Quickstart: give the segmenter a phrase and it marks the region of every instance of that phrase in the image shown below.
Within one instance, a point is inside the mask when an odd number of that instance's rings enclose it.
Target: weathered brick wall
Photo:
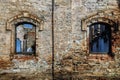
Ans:
[[[120,75],[120,61],[119,63],[120,57],[120,39],[119,34],[120,36],[120,31],[118,30],[114,31],[114,27],[112,33],[112,51],[114,55],[113,57],[110,56],[106,54],[107,55],[93,55],[89,53],[89,29],[88,25],[90,22],[92,23],[93,18],[97,18],[101,17],[101,16],[105,18],[110,19],[113,21],[118,22],[118,27],[120,30],[119,23],[119,12],[120,14],[119,7],[119,1],[115,0],[62,0],[55,0],[54,22],[54,34],[55,40],[54,44],[55,46],[55,73],[59,75],[72,74],[73,77],[77,76],[77,77],[82,76],[116,76]],[[28,71],[33,72],[39,72],[43,71],[46,72],[46,69],[49,73],[51,70],[52,50],[51,39],[52,41],[51,26],[51,12],[52,4],[51,0],[6,0],[2,1],[0,0],[0,28],[1,26],[0,33],[0,61],[2,62],[11,59],[13,60],[9,63],[6,62],[7,66],[7,67],[11,67],[9,72],[19,72],[23,71],[27,73]],[[15,16],[20,14],[21,12],[25,12],[25,11],[37,17],[44,22],[42,24],[43,28],[41,31],[37,31],[36,41],[37,53],[37,57],[34,56],[16,55],[12,52],[11,51],[11,35],[13,35],[12,31],[14,32],[14,30],[10,31],[6,30],[6,27],[10,27],[6,23],[12,24],[8,21],[12,18],[16,19],[16,17]],[[3,62],[1,68],[5,66]],[[114,14],[111,16],[112,12]],[[86,30],[83,31],[82,28]],[[103,18],[103,22],[105,22]],[[98,21],[100,20],[96,20],[96,22]],[[56,77],[60,77],[58,76],[56,75]],[[67,77],[69,76],[65,76],[63,77]],[[15,21],[14,19],[13,22]],[[85,20],[86,22],[83,21]],[[74,75],[75,72],[75,76]]]
[[[0,28],[1,26],[0,33],[0,68],[1,68],[0,70],[4,68],[10,69],[10,72],[19,72],[24,71],[29,72],[39,71],[37,72],[44,71],[50,68],[51,70],[51,63],[48,63],[48,61],[51,62],[51,59],[47,59],[51,57],[51,47],[52,49],[51,42],[51,30],[51,7],[52,5],[51,0],[16,0],[0,0]],[[12,49],[11,45],[13,45],[15,48],[15,44],[12,44],[12,42],[14,39],[15,34],[14,33],[15,28],[12,27],[16,27],[11,23],[16,23],[17,21],[19,22],[20,20],[15,20],[20,17],[22,12],[26,12],[31,15],[26,16],[31,18],[31,17],[36,20],[38,18],[38,19],[43,21],[43,23],[40,23],[37,27],[36,34],[36,47],[37,47],[36,51],[37,57],[33,56],[20,55],[16,55]],[[39,26],[41,26],[41,24],[43,29],[39,31]],[[7,27],[10,28],[12,29],[10,30],[8,30]],[[27,14],[25,13],[25,14],[21,15],[24,16]],[[12,21],[10,20],[13,19]],[[6,68],[9,67],[11,68]],[[34,16],[31,16],[32,15]],[[36,17],[37,15],[37,18]]]
[[[55,73],[58,73],[58,76],[55,77],[59,77],[59,75],[63,75],[65,77],[64,75],[73,73],[72,75],[73,77],[88,76],[116,76],[120,75],[119,60],[119,56],[120,54],[118,45],[120,44],[119,39],[119,30],[116,31],[114,27],[115,26],[111,26],[114,28],[110,28],[112,29],[112,52],[113,54],[111,55],[105,54],[90,54],[89,51],[89,31],[88,22],[92,24],[95,21],[92,22],[93,17],[94,18],[101,17],[110,19],[116,22],[119,21],[118,16],[119,18],[119,13],[118,2],[120,1],[114,0],[113,1],[107,0],[71,0],[73,1],[67,0],[58,0],[60,1],[56,1],[55,6],[55,63],[56,61],[55,69]],[[110,18],[111,13],[108,11],[110,10],[117,13],[113,14]],[[84,18],[86,21],[85,25],[84,23],[83,25],[81,22]],[[84,31],[82,31],[82,27],[85,27],[86,25],[86,30]],[[115,20],[114,18],[113,20],[113,16],[116,16]],[[100,20],[96,20],[95,22],[97,22]],[[105,20],[102,21],[105,22]],[[119,24],[118,27],[119,29]]]

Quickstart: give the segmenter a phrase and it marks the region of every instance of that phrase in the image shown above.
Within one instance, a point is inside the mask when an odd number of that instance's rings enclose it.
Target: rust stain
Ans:
[[[7,69],[8,67],[12,67],[13,63],[10,61],[4,60],[0,60],[0,69]]]
[[[14,56],[14,59],[17,59],[19,61],[24,61],[22,62],[29,60],[39,61],[38,60],[38,58],[34,56],[29,55],[31,56],[28,55],[20,56],[15,55],[17,56]]]

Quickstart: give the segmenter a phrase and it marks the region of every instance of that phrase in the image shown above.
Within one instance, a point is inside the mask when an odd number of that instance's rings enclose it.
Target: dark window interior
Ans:
[[[97,53],[109,53],[111,50],[111,30],[109,25],[104,23],[97,23],[90,26],[90,52]]]

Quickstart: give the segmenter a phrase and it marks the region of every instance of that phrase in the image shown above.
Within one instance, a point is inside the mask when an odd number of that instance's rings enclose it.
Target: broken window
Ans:
[[[104,23],[96,23],[92,25],[91,24],[89,31],[90,29],[90,52],[97,53],[109,53],[111,49],[111,45],[110,47],[111,40],[110,42],[111,38],[111,30],[109,25]]]
[[[36,27],[33,25],[29,23],[21,23],[23,24],[18,24],[16,27],[16,36],[15,34],[16,41],[16,45],[15,43],[16,49],[15,47],[16,51],[15,49],[16,53],[23,54],[35,54],[36,48],[35,43],[36,45],[35,41],[35,37],[36,33],[35,35],[36,31]]]

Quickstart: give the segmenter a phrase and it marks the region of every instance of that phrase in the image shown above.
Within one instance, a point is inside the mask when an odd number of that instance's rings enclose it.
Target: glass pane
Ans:
[[[33,25],[29,24],[23,24],[24,28],[27,28],[32,29],[33,27]]]
[[[16,52],[21,52],[21,42],[17,37],[16,42],[16,47],[17,45],[16,49]]]
[[[94,31],[93,29],[91,33],[90,31],[91,35],[92,38],[90,38],[91,40],[90,39],[91,43],[91,51],[94,52],[109,52],[109,48],[110,44],[109,46],[110,40],[110,36],[109,38],[110,33],[110,29],[107,29],[110,27],[103,24],[95,24],[94,27]],[[91,29],[90,28],[90,30],[91,30]],[[93,33],[94,33],[94,34],[93,35]]]

